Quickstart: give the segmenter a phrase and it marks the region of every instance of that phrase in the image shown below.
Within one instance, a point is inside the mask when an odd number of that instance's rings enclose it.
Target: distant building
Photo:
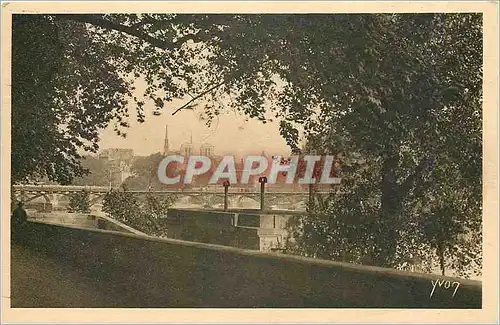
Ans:
[[[198,154],[210,157],[214,156],[215,152],[215,148],[212,144],[206,143],[202,144],[198,149],[194,146],[192,139],[192,134],[189,141],[183,142],[178,150],[174,150],[169,140],[168,129],[167,125],[165,128],[165,135],[163,149],[163,153],[166,157],[166,155],[181,155],[185,157]]]
[[[99,154],[99,158],[101,159],[105,159],[110,162],[126,162],[128,163],[132,161],[134,155],[133,154],[133,150],[131,149],[115,148],[111,148],[109,149],[105,149]]]
[[[181,145],[180,150],[181,155],[185,156],[183,157],[188,157],[192,155],[193,155],[193,147],[192,143],[188,142],[186,142]]]
[[[200,155],[206,156],[208,157],[212,157],[214,154],[215,148],[213,145],[206,143],[205,143],[201,145],[200,150]]]
[[[122,184],[127,177],[131,176],[131,168],[134,157],[133,149],[115,148],[109,148],[111,149],[106,149],[100,152],[98,158],[105,161],[108,172],[108,179],[110,187],[116,187]]]

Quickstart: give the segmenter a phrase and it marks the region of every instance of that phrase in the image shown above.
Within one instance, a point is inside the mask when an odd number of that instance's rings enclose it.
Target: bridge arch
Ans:
[[[29,196],[25,194],[24,197],[27,197],[27,198],[23,200],[23,196],[22,194],[17,197],[19,197],[21,202],[22,202],[25,204],[33,201],[37,199],[42,197],[45,199],[45,203],[51,203],[51,201],[47,193],[37,193],[30,196],[28,197]]]

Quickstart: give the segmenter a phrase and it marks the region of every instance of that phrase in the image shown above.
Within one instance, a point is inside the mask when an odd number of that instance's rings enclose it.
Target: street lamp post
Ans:
[[[265,185],[267,182],[267,177],[263,176],[264,177],[259,177],[260,189],[260,209],[262,212],[265,208],[264,197],[265,189]]]
[[[110,191],[112,188],[112,174],[111,169],[108,169],[108,173],[109,187]]]
[[[227,180],[223,182],[224,190],[224,211],[227,211],[228,207],[228,189],[230,185],[229,180],[228,182]]]
[[[309,195],[308,199],[309,203],[309,208],[312,209],[313,209],[314,201],[314,184],[310,183],[312,184],[309,184]]]

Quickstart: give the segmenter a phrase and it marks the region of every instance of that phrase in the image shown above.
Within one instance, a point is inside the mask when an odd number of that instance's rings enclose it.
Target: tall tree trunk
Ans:
[[[398,236],[398,231],[397,216],[400,210],[401,202],[401,197],[399,191],[399,186],[397,182],[396,171],[399,164],[399,156],[396,154],[392,154],[385,159],[382,170],[382,188],[380,224],[379,233],[377,234],[376,251],[374,262],[375,265],[384,266],[389,266],[389,261],[396,251]]]
[[[445,276],[445,265],[444,254],[444,250],[442,242],[441,241],[438,245],[437,251],[439,259],[440,267],[442,275],[443,276]]]

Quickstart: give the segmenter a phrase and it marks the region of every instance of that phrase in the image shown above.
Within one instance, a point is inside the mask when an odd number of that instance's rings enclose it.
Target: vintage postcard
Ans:
[[[2,2],[2,322],[126,323],[343,323],[372,322],[423,323],[498,322],[498,2],[475,1],[381,2],[47,2]]]

